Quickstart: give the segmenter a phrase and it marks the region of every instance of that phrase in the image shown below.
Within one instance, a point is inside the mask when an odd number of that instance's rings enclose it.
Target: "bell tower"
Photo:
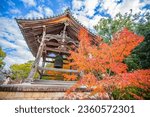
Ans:
[[[35,60],[32,66],[32,68],[30,72],[26,81],[30,82],[34,80],[35,73],[38,72],[40,76],[41,79],[43,75],[47,75],[45,71],[51,71],[64,72],[75,73],[79,74],[78,70],[74,69],[63,69],[63,65],[68,63],[71,62],[66,58],[70,55],[69,50],[75,50],[78,48],[79,44],[78,34],[80,29],[83,28],[87,30],[87,29],[74,18],[69,10],[66,10],[64,13],[57,16],[47,18],[37,19],[16,19],[16,20],[21,31],[30,50],[35,58]],[[93,43],[95,43],[97,38],[98,37],[89,31],[89,36],[93,39]],[[49,68],[44,66],[48,63],[54,63],[54,66]],[[42,59],[42,64],[40,67],[40,63]],[[66,63],[64,61],[64,60],[68,62]]]

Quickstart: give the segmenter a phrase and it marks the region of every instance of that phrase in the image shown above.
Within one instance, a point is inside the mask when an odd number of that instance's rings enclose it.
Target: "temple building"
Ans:
[[[87,30],[82,24],[78,22],[78,20],[73,17],[72,13],[68,10],[65,11],[65,12],[59,15],[52,17],[36,19],[16,19],[17,22],[20,29],[29,48],[35,58],[35,60],[32,66],[32,68],[27,79],[29,82],[33,81],[34,76],[37,71],[40,75],[40,79],[42,76],[46,75],[44,71],[54,71],[63,72],[78,73],[78,70],[69,69],[65,69],[64,70],[63,65],[68,63],[72,61],[66,60],[69,55],[69,50],[76,50],[77,47],[78,49],[79,43],[78,34],[80,29],[83,28]],[[93,34],[92,32],[88,31],[90,38],[92,38],[93,43],[95,43],[97,38],[97,35]],[[54,66],[50,68],[46,67],[46,63],[54,63]],[[39,65],[40,61],[42,61],[42,65]]]

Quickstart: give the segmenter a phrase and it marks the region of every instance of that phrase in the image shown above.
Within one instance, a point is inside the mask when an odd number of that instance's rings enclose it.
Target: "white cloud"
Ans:
[[[75,17],[78,21],[79,19],[79,23],[80,21],[84,26],[88,27],[89,25],[89,21],[91,20],[84,15],[80,14],[74,14]]]
[[[70,8],[70,1],[68,0],[69,1],[63,0],[56,0],[57,4],[57,8],[55,12],[58,14],[63,13],[66,9]],[[54,4],[50,5],[53,6],[53,5]]]
[[[27,60],[26,59],[14,56],[7,55],[5,59],[4,60],[5,64],[6,62],[5,69],[9,69],[10,65],[17,64],[21,64],[27,62]],[[29,58],[29,60],[30,60],[30,59]]]
[[[73,0],[72,3],[73,13],[75,14],[73,14],[75,17],[77,19],[87,28],[93,31],[94,30],[93,26],[97,24],[100,19],[101,18],[103,17],[99,14],[93,15],[95,14],[95,10],[98,5],[100,5],[100,0],[92,0],[92,3],[91,0],[84,0],[86,1],[78,0]],[[93,17],[91,18],[88,17]]]
[[[5,69],[9,69],[10,65],[15,64],[17,64],[16,58],[12,57],[14,56],[7,55],[4,60],[4,61],[6,64],[5,65]],[[17,59],[18,61],[18,58]]]
[[[14,41],[19,40],[24,38],[22,36],[21,33],[17,33],[20,32],[20,31],[15,21],[16,20],[8,19],[10,18],[1,17],[0,20],[0,28],[1,26],[0,31],[0,38],[4,38],[8,40],[9,41]]]
[[[145,5],[146,4],[150,4],[150,0],[144,0]]]
[[[85,0],[84,5],[85,3],[85,13],[89,16],[93,16],[95,12],[96,11],[94,11],[96,7],[100,4],[100,0],[91,0],[93,1],[89,0]]]
[[[63,11],[63,12],[70,7],[69,6],[68,4],[61,4],[60,6],[61,10],[60,8],[59,11]]]
[[[81,8],[84,4],[85,3],[81,0],[73,0],[72,3],[73,10],[77,10],[81,9]]]
[[[31,53],[28,49],[27,45],[22,36],[16,23],[13,19],[9,19],[4,17],[1,17],[0,20],[0,27],[1,25],[0,32],[0,45],[3,49],[7,50],[7,49],[11,50],[7,52],[7,55],[5,59],[4,60],[6,63],[6,68],[7,68],[11,65],[15,63],[23,63],[28,61],[29,60],[34,60],[34,58]]]
[[[11,48],[12,49],[18,47],[16,45],[4,39],[0,38],[0,46],[2,46],[2,48],[6,49],[7,48]]]
[[[131,8],[134,15],[135,12],[136,13],[140,12],[141,10],[142,12],[141,8],[147,3],[143,2],[140,2],[140,0],[124,0],[122,3],[118,4],[117,4],[115,0],[103,0],[102,5],[101,4],[102,8],[100,10],[102,9],[107,10],[108,13],[113,17],[118,13],[120,12],[121,14],[125,14],[125,13],[130,11]]]
[[[82,10],[80,11],[84,12],[85,15],[92,17],[93,16],[95,12],[95,8],[99,5],[100,5],[100,0],[91,0],[93,1],[89,0],[83,0],[85,1],[79,0],[73,0],[72,3],[73,10],[75,11]]]
[[[101,15],[96,15],[91,19],[90,19],[84,15],[80,14],[74,14],[75,18],[79,20],[79,22],[81,22],[84,26],[92,31],[94,31],[93,25],[94,27],[102,17]]]
[[[93,26],[97,24],[99,20],[103,17],[100,13],[103,13],[104,11],[111,15],[113,17],[118,13],[125,14],[125,13],[130,11],[131,8],[133,14],[140,12],[144,13],[147,10],[142,10],[142,7],[149,3],[150,3],[149,0],[144,0],[144,2],[140,2],[140,0],[122,0],[124,1],[118,4],[116,1],[116,0],[84,0],[73,0],[72,3],[72,9],[75,17],[84,25],[88,28],[91,29],[93,29]],[[96,14],[96,10],[97,10],[100,12]],[[98,7],[99,9],[95,9]]]
[[[32,10],[26,15],[26,18],[32,18],[43,17],[43,14],[39,12]]]
[[[22,0],[22,1],[25,5],[32,6],[36,6],[36,2],[33,0]]]
[[[93,17],[94,18],[90,20],[91,25],[94,26],[98,23],[101,18],[104,18],[100,15],[96,15]]]
[[[32,10],[24,17],[28,18],[32,18],[43,17],[41,18],[48,16],[52,16],[53,14],[53,10],[47,7],[43,6],[38,6],[37,10],[35,11],[36,10]]]
[[[44,7],[44,10],[45,16],[52,16],[53,14],[53,13],[52,9],[48,8],[49,7]]]
[[[37,8],[38,12],[42,13],[43,11],[43,6],[38,6]]]
[[[12,9],[11,8],[10,13],[15,14],[20,14],[21,13],[19,9]]]

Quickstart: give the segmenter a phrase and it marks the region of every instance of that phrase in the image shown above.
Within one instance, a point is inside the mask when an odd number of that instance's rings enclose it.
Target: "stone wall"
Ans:
[[[18,100],[26,99],[24,100],[29,99],[44,99],[42,100],[50,99],[50,100],[54,99],[58,99],[63,97],[65,93],[68,88],[67,86],[63,86],[47,85],[43,85],[35,84],[37,85],[32,84],[28,85],[29,84],[8,84],[6,85],[0,85],[0,98],[1,100],[6,99],[15,100],[19,99]]]
[[[38,100],[42,99],[43,100],[47,100],[60,99],[68,99],[68,96],[66,96],[65,97],[65,92],[73,85],[70,83],[68,83],[63,81],[59,82],[53,81],[50,82],[46,81],[41,81],[45,83],[41,84],[43,83],[39,84],[12,84],[0,85],[0,100],[6,99],[7,100],[21,100],[25,99],[26,100],[31,99]],[[75,91],[77,93],[82,91],[83,92],[86,94],[86,92],[90,92],[84,88],[80,88]],[[48,85],[45,85],[46,84]]]
[[[65,93],[66,92],[14,92],[2,91],[4,92],[0,92],[0,100],[31,100],[29,99],[38,100],[42,100],[40,99],[45,100],[50,100],[59,99],[63,97]]]

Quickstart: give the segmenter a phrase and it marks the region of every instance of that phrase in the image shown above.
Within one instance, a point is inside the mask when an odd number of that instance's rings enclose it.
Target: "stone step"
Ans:
[[[38,80],[37,79],[33,81],[36,82],[68,82],[66,83],[74,82],[75,83],[77,81],[70,81],[58,80],[40,80],[42,79]]]
[[[37,84],[50,85],[56,85],[61,86],[59,85],[63,86],[61,85],[67,86],[65,85],[70,86],[71,86],[75,84],[77,82],[75,81],[67,81],[53,80],[35,80],[30,84]]]

